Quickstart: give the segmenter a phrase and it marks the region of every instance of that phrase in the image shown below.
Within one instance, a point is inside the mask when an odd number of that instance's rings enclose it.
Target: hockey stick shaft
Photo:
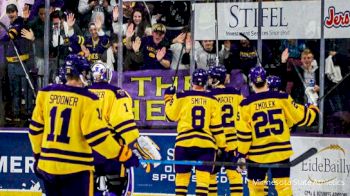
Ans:
[[[343,77],[341,81],[340,81],[335,85],[328,91],[327,92],[327,93],[323,95],[323,96],[319,98],[318,102],[319,102],[326,97],[334,90],[347,78],[350,74],[349,72],[345,77]]]
[[[311,148],[298,157],[292,161],[288,163],[280,163],[270,164],[250,163],[243,163],[225,162],[205,161],[193,161],[185,160],[181,161],[167,160],[140,160],[141,163],[153,164],[155,163],[169,165],[187,165],[198,166],[205,165],[226,166],[243,166],[243,165],[252,167],[267,168],[288,168],[293,167],[297,165],[312,156],[317,153],[317,149],[315,148]]]
[[[181,49],[179,57],[176,68],[174,76],[173,75],[172,87],[174,87],[176,78],[177,76],[180,63],[180,62],[182,58],[183,53],[185,46],[185,45],[183,42]]]

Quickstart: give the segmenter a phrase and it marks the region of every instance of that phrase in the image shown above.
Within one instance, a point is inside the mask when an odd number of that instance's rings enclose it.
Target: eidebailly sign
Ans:
[[[296,156],[307,149],[314,147],[318,148],[318,153],[300,164],[292,168],[291,175],[293,190],[293,195],[300,195],[311,196],[318,195],[341,196],[350,196],[350,188],[349,184],[350,180],[350,138],[328,138],[306,137],[292,137],[292,145]]]
[[[262,39],[320,39],[321,35],[321,1],[275,1],[271,2],[262,2],[262,29],[261,33]],[[238,2],[234,3],[217,3],[218,25],[218,39],[223,40],[232,40],[243,39],[239,34],[243,33],[252,39],[257,39],[258,31],[258,2]],[[325,38],[350,38],[350,5],[348,0],[325,0],[324,19]],[[197,3],[195,6],[195,40],[202,40],[215,39],[215,7],[213,3]]]

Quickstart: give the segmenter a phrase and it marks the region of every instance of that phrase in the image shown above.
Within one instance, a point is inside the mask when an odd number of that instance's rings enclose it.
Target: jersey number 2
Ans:
[[[270,136],[272,132],[273,134],[278,135],[283,133],[283,121],[280,119],[275,118],[274,114],[275,115],[278,114],[282,114],[282,110],[280,109],[274,109],[276,110],[271,110],[267,111],[267,113],[262,111],[260,112],[255,113],[253,116],[253,121],[259,120],[258,119],[260,116],[262,120],[256,123],[254,127],[256,135],[256,138],[259,138],[269,136]],[[278,127],[277,129],[275,128],[263,128],[267,126],[267,125],[272,126],[270,125],[274,125]],[[260,129],[263,129],[263,131],[260,131]]]
[[[61,127],[60,131],[61,131],[59,135],[57,135],[56,141],[61,143],[65,143],[68,144],[70,139],[70,137],[68,137],[68,134],[69,122],[71,114],[71,108],[65,108],[61,113],[60,117],[63,118],[62,126]],[[50,110],[50,134],[48,134],[47,139],[49,141],[54,141],[55,139],[54,130],[55,132],[55,122],[57,111],[57,105]]]

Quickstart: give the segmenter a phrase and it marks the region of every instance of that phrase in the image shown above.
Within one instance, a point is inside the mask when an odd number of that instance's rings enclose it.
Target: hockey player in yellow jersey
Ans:
[[[251,69],[249,77],[252,83],[252,87],[255,93],[251,95],[241,102],[237,122],[238,151],[237,156],[240,160],[244,160],[245,155],[247,158],[247,162],[264,164],[269,163],[288,163],[290,158],[293,153],[290,141],[290,127],[295,126],[310,126],[317,118],[319,111],[317,107],[312,105],[306,106],[296,104],[288,94],[275,91],[269,91],[266,80],[266,72],[260,65]],[[266,174],[267,168],[248,167],[248,185],[250,196],[257,196],[264,195],[264,181]],[[289,196],[293,195],[290,181],[290,168],[271,168],[271,173],[278,195]]]
[[[177,129],[177,134],[175,146],[175,160],[189,160],[214,161],[217,148],[226,149],[226,141],[221,122],[221,109],[216,98],[210,95],[204,88],[207,82],[207,74],[205,70],[201,69],[196,69],[192,75],[192,90],[180,92],[175,94],[175,87],[170,87],[165,90],[165,113],[168,120],[178,122]],[[210,174],[213,170],[213,166],[202,165],[195,168],[196,174],[196,196],[207,196],[209,186]],[[176,174],[176,178],[175,182],[176,186],[176,195],[181,196],[187,195],[187,188],[190,182],[192,166],[176,165],[175,168]]]
[[[135,148],[134,152],[144,159],[160,159],[161,157],[156,145],[146,136],[140,136],[139,131],[134,120],[134,115],[132,109],[132,98],[126,91],[118,87],[116,87],[108,83],[110,81],[111,73],[106,64],[101,61],[98,61],[92,65],[91,69],[93,82],[89,89],[100,98],[99,101],[102,109],[101,114],[104,119],[113,127],[116,133],[116,138],[119,142],[121,144],[129,145],[130,147]],[[115,164],[115,160],[100,160],[96,155],[95,160],[98,165],[96,165],[96,173],[99,179],[95,181],[100,183],[99,180],[107,180],[108,187],[99,187],[98,190],[107,190],[121,196],[123,192],[128,184],[127,179],[126,168],[121,164]],[[147,172],[150,172],[151,165],[145,165]]]
[[[38,176],[43,179],[46,192],[46,195],[76,195],[89,196],[93,195],[93,180],[92,182],[94,167],[93,162],[92,149],[96,151],[106,158],[111,159],[115,159],[129,166],[138,165],[138,160],[127,146],[118,144],[113,135],[107,123],[99,114],[100,107],[97,101],[98,97],[83,87],[82,73],[88,71],[90,67],[85,65],[77,55],[69,55],[66,59],[64,67],[67,79],[66,85],[60,84],[48,86],[39,91],[36,100],[36,106],[34,110],[29,128],[29,136],[35,158],[35,170]]]
[[[235,121],[237,117],[238,108],[240,103],[243,99],[243,97],[240,92],[241,91],[229,87],[225,87],[226,69],[223,65],[209,67],[208,71],[209,75],[209,84],[211,87],[211,94],[216,97],[220,105],[222,114],[221,113],[222,123],[223,129],[226,136],[226,141],[227,145],[226,149],[218,154],[217,161],[224,162],[237,162],[236,157],[234,154],[237,149],[237,138],[236,134]],[[238,196],[243,195],[243,181],[242,176],[236,169],[236,167],[231,166],[225,167],[228,178],[230,185],[230,196]],[[216,166],[213,173],[210,178],[209,196],[217,196],[217,173],[219,173],[222,167]]]
[[[92,77],[93,81],[92,85],[88,87],[90,91],[97,95],[99,98],[99,103],[101,110],[99,113],[115,131],[115,138],[120,144],[129,145],[133,142],[135,142],[139,136],[139,132],[135,122],[132,110],[132,100],[128,93],[122,89],[114,86],[108,83],[109,82],[111,73],[106,64],[101,61],[96,61],[91,67]],[[103,192],[108,190],[109,193],[113,193],[117,195],[121,195],[127,184],[127,175],[125,166],[122,164],[118,164],[114,159],[110,160],[106,160],[94,153],[95,164],[96,172],[95,176],[97,185],[100,185],[102,180],[107,182],[101,184],[108,184],[108,186],[100,187],[102,186],[96,186],[96,190]]]

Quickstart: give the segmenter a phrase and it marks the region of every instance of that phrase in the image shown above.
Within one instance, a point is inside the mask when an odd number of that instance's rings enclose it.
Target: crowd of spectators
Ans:
[[[314,92],[319,93],[319,67],[317,63],[319,50],[315,41],[293,40],[264,41],[262,47],[262,55],[258,58],[256,41],[240,40],[230,40],[220,41],[218,46],[216,46],[215,40],[198,40],[192,46],[192,38],[190,30],[191,6],[190,1],[134,2],[123,2],[123,16],[119,15],[118,0],[83,0],[75,1],[51,0],[51,9],[45,10],[44,0],[36,0],[33,5],[25,5],[22,10],[12,8],[5,11],[9,18],[16,14],[23,22],[19,32],[14,39],[21,48],[25,46],[33,49],[28,51],[29,58],[23,61],[35,85],[35,90],[42,88],[44,72],[44,34],[45,16],[47,10],[50,14],[49,53],[49,82],[53,83],[59,67],[63,62],[64,58],[70,53],[80,54],[88,58],[91,63],[100,60],[105,61],[111,70],[116,70],[118,62],[118,45],[122,42],[123,52],[123,71],[133,71],[149,69],[176,69],[179,62],[179,69],[190,69],[190,56],[194,56],[196,67],[206,69],[217,62],[216,48],[219,47],[218,59],[227,69],[226,82],[240,89],[245,96],[250,93],[247,77],[249,69],[260,62],[271,74],[280,76],[283,82],[282,90],[288,92],[300,103],[305,103],[304,87],[314,83]],[[23,72],[17,64],[6,61],[6,73],[2,75],[2,97],[9,109],[5,110],[8,122],[24,122],[30,116],[34,99],[29,89]],[[343,76],[347,73],[347,57],[336,52],[332,49],[330,53],[337,65],[341,65]],[[327,100],[332,112],[341,111],[341,105],[346,105],[346,95]],[[243,83],[237,86],[235,79],[239,73],[243,78]],[[326,81],[327,92],[335,83],[331,81]],[[287,51],[289,58],[280,60],[283,51]],[[12,46],[4,42],[5,50],[8,52]],[[123,40],[117,39],[120,33]],[[121,19],[123,26],[119,26]]]

